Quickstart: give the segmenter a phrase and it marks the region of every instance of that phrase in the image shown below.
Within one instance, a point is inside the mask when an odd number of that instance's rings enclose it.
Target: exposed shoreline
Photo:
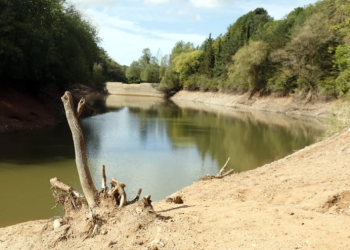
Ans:
[[[348,226],[350,222],[350,188],[348,182],[350,175],[349,154],[350,129],[300,150],[284,158],[250,171],[232,175],[223,179],[215,179],[197,182],[176,192],[184,199],[184,204],[167,203],[165,199],[152,204],[157,215],[145,223],[141,217],[139,221],[133,206],[128,206],[120,211],[120,215],[105,223],[102,229],[106,229],[108,233],[84,241],[76,235],[57,242],[63,231],[53,231],[52,219],[26,222],[0,229],[0,249],[45,249],[49,248],[54,249],[107,249],[109,242],[119,239],[113,249],[151,249],[156,246],[160,249],[350,249]],[[176,104],[183,107],[201,110],[205,105],[214,110],[236,108],[244,110],[284,113],[288,115],[314,117],[321,119],[329,117],[335,107],[335,103],[309,103],[298,109],[290,98],[256,100],[251,104],[229,101],[227,105],[223,105],[231,95],[212,93],[191,93],[180,92],[172,99]],[[281,118],[280,122],[276,114],[276,122],[290,126]],[[316,108],[322,106],[323,112],[316,112]],[[266,120],[263,115],[253,119]]]
[[[232,175],[223,179],[215,179],[197,182],[176,192],[184,199],[184,204],[167,203],[165,199],[152,203],[157,216],[145,223],[136,213],[133,206],[128,206],[120,211],[120,215],[107,222],[103,227],[109,232],[84,241],[78,236],[55,242],[61,235],[63,231],[53,231],[52,219],[27,222],[0,229],[0,249],[26,249],[30,246],[34,249],[91,249],[107,249],[109,242],[119,239],[113,249],[151,249],[154,245],[161,249],[346,249],[350,248],[348,228],[350,221],[350,189],[348,181],[350,175],[349,154],[350,131],[348,130],[323,141],[307,147],[279,160],[250,171]]]
[[[273,95],[264,96],[260,97],[258,93],[252,96],[248,93],[240,94],[229,94],[217,92],[203,92],[182,90],[174,95],[171,99],[172,100],[188,101],[223,106],[243,110],[261,111],[285,114],[289,116],[298,117],[304,116],[324,120],[330,118],[331,114],[335,112],[340,113],[343,111],[339,108],[342,101],[334,100],[336,101],[324,101],[320,100],[314,101],[308,101],[295,98],[291,96],[283,97],[277,97]]]

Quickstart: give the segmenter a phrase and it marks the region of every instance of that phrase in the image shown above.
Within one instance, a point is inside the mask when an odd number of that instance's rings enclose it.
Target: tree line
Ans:
[[[64,0],[0,0],[0,84],[6,84],[16,86],[24,86],[30,89],[36,89],[48,85],[64,85],[74,83],[90,84],[97,86],[107,81],[126,81],[125,74],[126,68],[113,61],[100,46],[101,41],[96,28],[74,5],[68,3]]]
[[[321,93],[337,97],[348,93],[350,89],[350,0],[324,0],[304,7],[296,8],[281,20],[274,20],[264,8],[258,8],[237,19],[235,23],[229,26],[226,33],[214,39],[209,35],[202,45],[196,47],[190,42],[179,41],[172,50],[171,54],[160,58],[152,57],[149,49],[145,49],[142,56],[138,61],[134,61],[126,71],[126,76],[129,81],[136,81],[160,82],[159,88],[165,92],[183,89],[207,91],[258,91],[262,93],[276,92],[282,95],[292,93],[307,94],[311,97],[316,94]]]

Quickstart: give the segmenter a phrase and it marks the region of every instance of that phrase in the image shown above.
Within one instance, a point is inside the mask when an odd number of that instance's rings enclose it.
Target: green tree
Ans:
[[[161,58],[161,61],[159,69],[159,80],[161,81],[165,74],[166,69],[169,67],[169,57],[170,56],[166,55]]]
[[[286,46],[285,48],[278,50],[272,53],[272,57],[274,61],[281,63],[282,68],[281,69],[283,73],[289,78],[295,77],[300,88],[308,90],[316,91],[318,82],[324,74],[322,67],[325,59],[331,62],[332,60],[331,55],[325,58],[319,57],[322,55],[328,55],[323,50],[328,48],[328,43],[332,38],[332,34],[329,29],[328,19],[323,14],[319,13],[320,14],[315,14],[308,19],[303,26],[299,26],[294,32],[290,42]]]
[[[264,68],[263,64],[267,59],[268,49],[268,45],[261,41],[252,41],[243,47],[232,57],[233,63],[230,67],[229,65],[228,73],[229,79],[234,83],[234,87],[239,89],[250,90],[258,90],[263,87],[263,83],[262,79],[264,74],[263,69]]]
[[[152,57],[152,58],[151,62],[147,65],[145,69],[142,73],[142,81],[152,83],[158,83],[159,81],[159,68],[158,61],[156,57]]]
[[[141,71],[142,69],[140,63],[137,61],[133,61],[126,71],[126,76],[128,80],[129,83],[140,83],[141,81]]]
[[[200,65],[200,58],[203,52],[202,51],[194,50],[194,51],[183,53],[176,57],[173,62],[174,64],[174,69],[179,75],[180,83],[183,83],[191,74],[195,74],[198,70]]]
[[[203,53],[202,57],[203,59],[201,63],[202,65],[202,72],[210,77],[214,76],[213,75],[213,71],[215,64],[215,55],[213,47],[213,39],[211,38],[211,34],[210,34],[208,39],[203,43],[202,47]]]

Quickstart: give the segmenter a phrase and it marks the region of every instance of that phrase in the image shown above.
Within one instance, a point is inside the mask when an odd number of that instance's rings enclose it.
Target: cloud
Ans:
[[[216,8],[228,6],[233,4],[237,2],[234,0],[189,0],[190,4],[191,4],[195,7],[200,8]]]
[[[90,9],[86,12],[100,25],[99,32],[100,36],[103,40],[102,45],[111,57],[121,64],[129,65],[133,60],[137,60],[140,56],[143,49],[149,47],[154,55],[160,47],[164,54],[170,53],[176,42],[181,40],[193,42],[196,45],[200,45],[206,38],[206,36],[199,34],[179,32],[180,33],[168,32],[161,30],[142,28],[138,22],[129,21],[121,19],[115,16],[108,15],[105,11],[98,11]]]
[[[102,6],[111,5],[117,1],[115,0],[68,0],[68,2],[72,3],[77,6],[89,6],[93,5],[97,6],[97,5],[99,6],[104,5]]]
[[[148,5],[149,4],[157,5],[160,4],[168,3],[170,1],[168,0],[144,0],[144,4]]]
[[[196,17],[196,21],[201,21],[202,20],[201,16],[197,14]]]

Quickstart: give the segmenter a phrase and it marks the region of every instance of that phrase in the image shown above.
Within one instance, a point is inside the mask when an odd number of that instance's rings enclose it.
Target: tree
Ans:
[[[241,47],[248,43],[250,39],[257,31],[260,26],[272,20],[273,20],[263,8],[257,8],[256,10],[252,11],[241,17],[237,19],[237,20],[234,24],[229,26],[227,33],[223,36],[222,41],[223,43],[221,55],[221,61],[218,62],[216,69],[217,73],[220,69],[220,75],[225,75],[227,69],[226,65],[231,63],[232,57]]]
[[[261,79],[264,72],[262,72],[263,64],[267,58],[268,49],[268,45],[261,41],[252,41],[240,49],[232,58],[233,63],[228,69],[228,75],[230,80],[233,81],[235,87],[239,89],[252,90],[258,90],[262,87],[262,83]]]
[[[147,82],[154,83],[158,83],[159,81],[159,66],[157,60],[157,58],[153,57],[152,58],[151,62],[147,65],[145,69],[142,73],[142,81]]]
[[[137,61],[133,61],[126,71],[126,76],[127,78],[129,83],[140,83],[141,81],[141,66],[139,62]]]
[[[61,0],[39,0],[35,1],[31,0],[0,0],[0,7],[0,83],[6,82],[18,85],[19,84],[26,86],[30,89],[37,89],[41,86],[47,84],[56,84],[56,85],[79,82],[88,84],[92,82],[93,74],[93,68],[99,53],[99,39],[96,28],[87,21],[80,12],[72,5],[68,4]]]
[[[169,57],[170,56],[166,55],[161,58],[161,61],[159,69],[159,80],[161,81],[165,74],[166,69],[169,67]]]
[[[203,43],[203,55],[202,68],[202,72],[210,77],[214,76],[213,75],[213,71],[215,64],[215,56],[213,46],[213,39],[211,38],[211,34],[210,34],[208,39]]]
[[[286,46],[285,48],[278,50],[272,53],[273,60],[282,64],[282,72],[289,78],[296,76],[299,87],[308,90],[316,91],[317,84],[323,74],[322,65],[328,60],[330,63],[332,60],[330,55],[328,58],[320,60],[319,56],[326,54],[319,49],[328,49],[327,43],[332,39],[332,34],[329,29],[328,19],[322,13],[318,14],[315,14],[308,19],[303,26],[299,26],[295,31],[291,40]]]
[[[183,83],[191,74],[195,74],[198,70],[200,65],[200,60],[199,60],[203,52],[202,51],[194,50],[194,51],[183,53],[176,57],[173,62],[174,64],[174,69],[179,75],[180,83]]]
[[[149,48],[145,48],[144,50],[143,48],[142,55],[139,60],[139,63],[142,69],[144,70],[150,62],[151,60],[152,55],[150,50]]]

